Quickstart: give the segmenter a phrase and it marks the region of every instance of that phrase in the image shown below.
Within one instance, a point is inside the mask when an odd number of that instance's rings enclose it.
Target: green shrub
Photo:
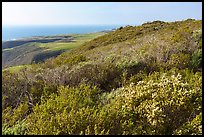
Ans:
[[[97,101],[99,90],[95,87],[92,87],[88,85],[81,85],[80,87],[76,88],[60,87],[57,94],[51,94],[49,98],[47,100],[43,99],[41,103],[41,105],[36,105],[33,113],[29,115],[29,117],[27,121],[28,125],[28,133],[31,134],[79,134],[81,130],[77,128],[76,130],[74,126],[78,126],[80,127],[79,128],[83,129],[87,127],[81,128],[80,126],[82,126],[87,124],[80,120],[83,120],[83,116],[85,115],[83,111],[87,110],[84,108],[91,109],[90,112],[91,111],[95,110],[92,108]],[[79,123],[74,123],[79,121],[81,125],[78,125]],[[79,118],[81,117],[81,119],[79,120],[75,120]],[[86,114],[89,115],[91,114]]]
[[[196,116],[192,121],[189,121],[182,125],[181,127],[174,131],[174,135],[202,135],[202,112]]]
[[[26,125],[24,121],[18,121],[16,124],[11,127],[9,127],[5,125],[2,126],[2,135],[26,135],[27,133]]]
[[[199,49],[197,50],[193,53],[192,58],[190,62],[191,68],[196,70],[197,69],[202,67],[202,49]]]
[[[8,134],[13,133],[18,134],[16,133],[23,132],[25,126],[24,125],[21,121],[25,119],[27,117],[28,113],[28,107],[27,103],[22,103],[15,109],[10,108],[12,107],[7,107],[7,108],[3,110],[2,115],[3,113],[2,120],[2,124],[5,126],[3,126],[5,131],[5,135],[7,130],[8,132]],[[23,128],[23,129],[20,128],[24,127]]]
[[[188,67],[189,65],[190,55],[189,54],[179,53],[177,54],[172,54],[170,58],[167,63],[170,68],[176,67],[180,69],[183,69]]]
[[[61,64],[68,64],[72,65],[77,63],[87,61],[87,58],[82,54],[78,55],[77,55],[67,59],[61,62],[64,62]]]
[[[125,122],[133,123],[133,127],[128,130],[131,130],[124,133],[139,134],[173,134],[173,131],[179,127],[189,119],[193,118],[192,114],[196,114],[200,113],[202,101],[201,82],[199,87],[192,86],[187,83],[183,82],[183,79],[180,74],[177,73],[177,75],[163,74],[156,73],[156,76],[154,73],[145,79],[147,80],[139,81],[136,85],[132,84],[129,86],[117,90],[118,94],[116,94],[110,98],[105,102],[110,102],[110,106],[117,109],[117,111],[121,110],[125,110],[129,116],[126,120],[133,120]],[[123,129],[119,128],[117,134],[120,134],[119,131],[123,133]],[[198,76],[196,81],[201,81]],[[196,74],[192,77],[196,78]],[[155,78],[150,78],[154,75]],[[131,117],[131,115],[134,116],[136,117]],[[115,90],[111,92],[116,92]]]

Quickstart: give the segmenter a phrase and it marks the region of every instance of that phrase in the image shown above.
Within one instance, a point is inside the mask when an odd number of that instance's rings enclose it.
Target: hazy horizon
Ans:
[[[60,25],[50,26],[51,25],[47,26],[43,25],[44,26],[38,25],[40,26],[26,26],[20,25],[22,26],[3,26],[2,33],[2,40],[5,41],[17,39],[22,38],[27,38],[35,36],[51,36],[63,34],[76,34],[93,33],[102,31],[106,31],[118,28],[121,26],[119,25],[109,25],[105,26],[99,25],[66,25],[58,26]]]
[[[14,24],[10,25],[2,25],[2,27],[32,27],[30,26],[38,27],[43,26],[47,27],[54,26],[60,27],[60,26],[64,27],[65,26],[118,26],[123,25],[121,26],[125,25],[129,25],[127,24],[61,24],[57,25],[53,24],[54,25],[47,24],[39,25],[41,24],[35,25],[36,24],[27,25],[23,25],[19,24],[17,25]],[[138,25],[140,24],[136,24],[134,25]]]

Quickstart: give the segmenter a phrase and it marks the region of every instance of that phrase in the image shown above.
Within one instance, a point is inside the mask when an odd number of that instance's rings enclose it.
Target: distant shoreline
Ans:
[[[52,39],[56,37],[57,38],[58,37],[67,36],[74,35],[72,34],[60,34],[56,35],[52,35],[40,36],[32,36],[28,37],[16,38],[9,40],[2,40],[2,42],[18,41],[23,41],[26,40],[24,41],[30,40],[34,40],[48,38],[52,38]],[[106,33],[116,30],[117,29],[111,29],[111,30],[97,31],[98,32],[84,33],[85,34],[89,34],[101,32],[105,32]],[[76,35],[80,35],[80,33],[75,33]]]
[[[115,30],[115,29],[120,27],[122,25],[117,25],[119,26],[45,26],[34,26],[36,27],[29,26],[31,27],[27,26],[23,27],[24,26],[19,26],[3,27],[2,32],[2,42],[10,41],[19,40],[30,38],[39,37],[53,36],[60,35],[79,34],[93,33],[100,32],[106,32]]]

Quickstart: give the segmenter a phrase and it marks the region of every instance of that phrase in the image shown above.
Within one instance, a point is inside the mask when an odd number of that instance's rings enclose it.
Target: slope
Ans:
[[[2,95],[3,121],[3,134],[9,134],[13,132],[17,134],[50,134],[65,135],[70,134],[83,135],[90,134],[133,135],[163,135],[182,134],[186,135],[197,134],[202,134],[202,28],[202,21],[189,19],[184,21],[168,22],[157,21],[146,23],[140,26],[126,26],[87,42],[76,48],[63,53],[55,58],[46,60],[44,63],[32,64],[32,67],[23,67],[17,72],[11,72],[8,70],[3,71]]]
[[[37,37],[22,39],[11,41],[7,41],[2,43],[2,67],[5,68],[13,66],[42,62],[47,59],[53,57],[55,57],[66,51],[71,49],[77,47],[83,43],[83,42],[88,41],[104,34],[106,34],[103,32],[97,32],[99,33],[81,34],[60,35],[55,36],[51,36]]]

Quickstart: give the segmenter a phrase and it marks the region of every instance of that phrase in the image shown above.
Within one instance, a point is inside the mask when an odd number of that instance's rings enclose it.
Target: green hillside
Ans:
[[[98,33],[80,34],[60,35],[54,36],[36,37],[24,39],[19,39],[21,40],[3,42],[2,47],[2,67],[5,68],[15,66],[28,64],[42,62],[49,58],[55,57],[66,51],[71,49],[77,47],[87,41],[89,41],[97,37],[105,34],[105,32],[96,32]]]
[[[202,135],[202,20],[198,20],[188,19],[188,20],[172,22],[164,22],[160,21],[148,22],[140,26],[130,26],[122,27],[99,37],[95,37],[93,40],[82,43],[78,46],[73,46],[74,42],[68,43],[75,48],[64,52],[55,58],[51,58],[36,64],[26,65],[15,71],[15,69],[5,69],[2,74],[2,128],[3,134],[25,134],[68,135],[72,134],[77,135],[101,135],[105,134],[110,135]],[[49,46],[48,51],[54,51],[57,49],[52,46],[53,42],[39,45],[40,48]],[[76,39],[82,40],[87,38],[76,36]],[[57,43],[63,48],[63,44]]]

